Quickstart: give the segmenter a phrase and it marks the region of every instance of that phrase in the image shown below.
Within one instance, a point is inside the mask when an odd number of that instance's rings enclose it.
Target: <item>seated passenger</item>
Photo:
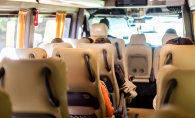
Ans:
[[[60,38],[55,38],[50,42],[53,43],[60,43],[65,42]]]
[[[177,32],[173,29],[171,28],[167,30],[166,33],[171,34],[177,34]]]
[[[129,88],[128,84],[129,85],[132,83],[129,81],[126,82],[125,79],[124,74],[120,66],[121,65],[116,64],[114,65],[115,73],[117,81],[120,91],[122,91],[126,93],[126,97],[129,98],[134,98],[138,95],[137,94],[134,90],[134,88]],[[94,43],[111,43],[109,39],[107,38],[100,37],[99,39],[98,37]]]
[[[194,45],[193,41],[187,38],[183,38],[179,37],[178,38],[172,39],[166,42],[166,44],[180,45]],[[156,95],[153,101],[153,107],[156,111],[156,97],[157,97]]]

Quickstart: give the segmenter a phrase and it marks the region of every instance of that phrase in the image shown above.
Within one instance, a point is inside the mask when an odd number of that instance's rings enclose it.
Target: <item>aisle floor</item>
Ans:
[[[135,115],[138,114],[139,114],[137,118],[148,118],[154,113],[154,109],[148,109],[134,108],[128,108],[127,111],[128,109],[127,114],[128,112],[128,118],[135,118]]]

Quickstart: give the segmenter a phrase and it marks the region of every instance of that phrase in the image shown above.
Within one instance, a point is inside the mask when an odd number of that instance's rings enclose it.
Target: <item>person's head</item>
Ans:
[[[108,19],[104,18],[105,19],[101,19],[100,22],[101,23],[103,23],[107,25],[107,26],[109,30],[109,23]]]
[[[56,38],[52,40],[51,43],[60,43],[65,42],[60,38]]]
[[[100,37],[96,39],[94,43],[111,43],[111,42],[108,38]]]
[[[173,34],[177,34],[176,30],[175,30],[171,28],[167,30],[166,33]]]
[[[193,41],[187,38],[183,38],[179,37],[178,38],[172,39],[166,42],[166,44],[180,45],[194,45]]]

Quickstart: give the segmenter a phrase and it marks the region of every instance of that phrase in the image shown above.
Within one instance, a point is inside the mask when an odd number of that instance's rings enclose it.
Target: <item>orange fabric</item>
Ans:
[[[62,12],[57,12],[56,15],[56,38],[63,38],[64,27],[65,23],[65,19],[67,14]]]
[[[102,81],[101,81],[100,85],[102,93],[106,107],[107,113],[107,117],[112,117],[114,112],[111,101],[110,100],[108,91],[104,82]]]
[[[19,17],[18,22],[18,31],[17,44],[17,48],[24,48],[25,33],[26,16],[27,12],[28,11],[22,10],[20,12],[19,10],[19,15],[18,19]]]

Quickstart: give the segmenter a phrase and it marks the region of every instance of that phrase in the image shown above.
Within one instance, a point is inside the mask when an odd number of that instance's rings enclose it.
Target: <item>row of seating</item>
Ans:
[[[123,112],[122,107],[124,108],[125,104],[124,96],[120,98],[118,86],[115,76],[114,67],[114,49],[112,44],[105,44],[101,45],[97,44],[80,44],[76,47],[84,48],[88,48],[86,49],[72,49],[67,46],[71,46],[64,43],[59,43],[54,45],[61,47],[60,46],[65,44],[67,47],[66,49],[62,48],[55,48],[53,52],[52,57],[59,57],[66,62],[66,66],[68,67],[67,79],[68,87],[68,99],[69,111],[71,115],[87,115],[96,114],[100,118],[105,117],[105,106],[101,106],[103,103],[101,92],[99,86],[99,79],[104,80],[112,97],[111,99],[113,103],[114,109],[118,111],[118,114],[123,114],[120,112]],[[56,86],[54,77],[63,78],[59,76],[61,71],[67,71],[61,68],[65,68],[61,60],[57,60],[61,63],[57,64],[62,66],[59,68],[54,65],[49,66],[49,62],[56,59],[40,59],[42,58],[46,58],[47,54],[45,50],[40,48],[35,48],[31,49],[27,48],[28,49],[5,49],[1,51],[10,53],[5,53],[7,58],[11,54],[15,53],[19,61],[5,59],[1,62],[4,67],[3,65],[9,69],[4,68],[6,72],[5,73],[15,73],[10,76],[6,75],[4,76],[3,80],[8,80],[7,77],[12,78],[16,76],[15,81],[9,82],[9,84],[3,87],[10,96],[14,107],[13,112],[23,112],[22,108],[18,110],[21,106],[28,106],[32,105],[34,100],[38,102],[35,95],[44,95],[44,98],[47,98],[45,90],[44,91],[40,83],[39,87],[35,89],[35,88],[38,82],[37,79],[35,84],[33,78],[37,78],[40,82],[43,75],[41,75],[40,71],[45,71],[39,69],[47,67],[51,73],[55,73],[50,79],[50,84],[45,86],[51,86],[54,90]],[[48,92],[47,88],[47,93],[55,93],[54,101],[50,98],[54,98],[50,95],[49,96],[50,100],[54,106],[58,106],[58,102],[55,99],[60,99],[60,94],[61,96],[63,88],[57,88],[62,91],[60,92],[57,90]],[[47,52],[53,51],[53,45],[49,44],[46,44],[47,48],[50,46],[51,49]],[[29,108],[30,110],[24,112],[38,112],[33,108]],[[27,58],[36,58],[36,60],[33,60],[34,63],[29,64],[33,59],[27,60]],[[23,96],[22,94],[25,94],[24,98],[18,101],[18,97]],[[16,88],[21,82],[26,84],[20,86],[19,88]],[[15,89],[10,88],[8,92],[7,87],[12,85]],[[35,86],[33,87],[34,93],[33,91],[29,97],[28,95],[32,90],[31,86]],[[21,74],[16,78],[17,74],[25,71],[25,74]],[[56,116],[58,112],[52,108],[56,112],[51,115]],[[18,93],[18,89],[22,89],[20,94],[15,94]],[[17,71],[13,72],[17,67],[21,67]],[[82,107],[87,104],[91,108]],[[27,82],[30,78],[33,80],[28,83]],[[32,100],[33,101],[27,104],[28,100]],[[24,89],[26,85],[30,88]],[[11,65],[16,68],[11,69]],[[26,75],[30,76],[26,80]],[[57,84],[61,85],[59,80]],[[25,98],[26,102],[22,104]],[[85,101],[89,99],[90,103]],[[39,88],[40,92],[36,93]],[[20,61],[25,64],[20,64]],[[88,63],[89,66],[84,66]],[[88,49],[93,47],[95,49]],[[100,58],[100,64],[98,63]],[[49,106],[44,104],[43,106]],[[43,110],[39,110],[40,113]],[[20,114],[14,114],[17,115],[22,115]],[[37,60],[40,61],[36,63]],[[41,83],[43,84],[43,79]],[[12,70],[11,72],[7,71]],[[39,108],[42,108],[41,105]],[[35,69],[35,73],[33,73]],[[85,96],[83,100],[83,96]],[[81,106],[79,107],[75,105]],[[33,105],[36,106],[37,104]]]

